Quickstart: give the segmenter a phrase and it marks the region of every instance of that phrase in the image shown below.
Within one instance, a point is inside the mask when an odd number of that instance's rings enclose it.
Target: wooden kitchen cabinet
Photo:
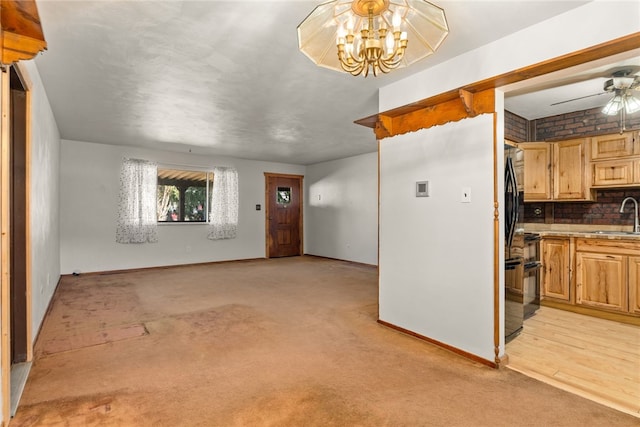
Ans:
[[[603,187],[626,185],[634,183],[634,162],[630,161],[619,161],[608,161],[593,163],[593,185],[596,186],[605,186]]]
[[[634,132],[627,132],[622,134],[610,134],[593,137],[591,141],[591,160],[598,160],[624,158],[636,154],[640,154],[640,152],[635,153],[634,140]]]
[[[571,298],[570,285],[570,247],[568,238],[542,238],[541,243],[543,273],[541,291],[541,296],[546,299],[549,298],[566,302],[570,302]]]
[[[523,149],[524,165],[524,201],[547,201],[552,199],[551,160],[552,153],[551,144],[544,142],[529,142],[520,144],[519,147]]]
[[[627,265],[628,257],[616,254],[576,252],[576,304],[624,312],[628,311],[627,288]]]
[[[594,194],[591,190],[591,170],[588,166],[587,155],[589,140],[584,138],[551,143],[543,142],[531,142],[518,144],[524,151],[524,202],[539,201],[590,201],[594,199]]]
[[[629,305],[628,309],[631,314],[640,314],[640,257],[629,257],[628,262],[628,273],[629,295]]]
[[[640,182],[640,141],[637,140],[640,136],[640,132],[635,131],[619,134],[603,135],[591,138],[591,161],[592,183],[593,187],[606,188],[613,188],[629,186],[637,186]]]
[[[553,144],[553,196],[554,200],[593,200],[593,195],[590,188],[591,181],[588,166],[586,160],[586,150],[588,149],[589,139],[579,139],[560,141]]]
[[[640,315],[640,240],[636,239],[576,239],[575,245],[576,251],[576,304],[634,315]]]

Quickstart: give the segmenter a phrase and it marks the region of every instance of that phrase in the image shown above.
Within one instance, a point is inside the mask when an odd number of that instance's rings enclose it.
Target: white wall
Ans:
[[[288,173],[304,175],[306,169],[302,166],[245,160],[228,157],[219,157],[63,140],[61,152],[60,189],[60,248],[62,273],[104,271],[135,268],[229,260],[260,258],[265,256],[264,172]],[[238,235],[236,239],[214,241],[207,239],[207,224],[168,224],[159,226],[159,242],[152,244],[119,244],[115,242],[120,165],[124,157],[139,158],[170,165],[187,165],[197,167],[230,166],[238,168],[239,177],[240,209]],[[262,204],[262,211],[255,211],[255,204]]]
[[[60,277],[59,222],[59,178],[60,156],[60,135],[48,99],[35,63],[32,61],[22,62],[32,83],[31,96],[31,149],[30,180],[31,188],[30,209],[32,302],[32,337],[35,339]]]
[[[380,319],[492,361],[494,357],[493,332],[493,196],[493,168],[493,114],[478,117],[383,140],[380,144],[380,272],[379,293]],[[415,197],[415,182],[425,180],[430,182],[430,197]],[[471,203],[461,203],[461,193],[465,187],[471,190]]]
[[[377,152],[363,155],[307,166],[305,180],[305,216],[306,220],[305,241],[305,253],[321,256],[346,260],[368,264],[377,265],[378,236],[377,199],[378,195],[377,174],[378,161]]]
[[[576,51],[640,31],[640,1],[634,0],[620,1],[597,0],[525,29],[489,44],[379,89],[379,111],[384,111],[411,103],[459,87]]]

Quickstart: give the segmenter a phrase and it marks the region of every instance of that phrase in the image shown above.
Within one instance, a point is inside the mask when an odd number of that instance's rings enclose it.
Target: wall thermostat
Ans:
[[[429,197],[429,181],[419,181],[417,182],[416,183],[416,197]]]

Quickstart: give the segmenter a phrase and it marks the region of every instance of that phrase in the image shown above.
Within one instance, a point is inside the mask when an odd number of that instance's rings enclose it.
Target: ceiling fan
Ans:
[[[630,71],[625,70],[614,74],[612,79],[607,80],[604,85],[603,89],[608,92],[614,93],[614,97],[606,104],[602,111],[606,115],[615,115],[619,112],[625,112],[631,114],[640,111],[640,100],[634,97],[631,91],[640,88],[640,76],[636,75],[632,75]]]
[[[626,69],[611,72],[611,78],[604,82],[603,88],[603,92],[594,93],[590,95],[581,96],[550,104],[552,106],[563,104],[570,102],[602,95],[609,93],[613,93],[614,97],[609,101],[605,107],[609,112],[603,109],[603,113],[610,115],[616,115],[625,105],[624,100],[632,99],[638,102],[640,109],[640,101],[633,97],[631,90],[640,90],[640,75],[634,74],[638,70]],[[639,110],[629,111],[628,107],[626,113],[630,114]],[[608,109],[606,108],[615,100],[615,104]]]

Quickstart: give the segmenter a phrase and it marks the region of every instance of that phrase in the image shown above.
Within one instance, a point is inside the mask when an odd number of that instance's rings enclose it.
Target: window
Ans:
[[[157,221],[162,223],[177,222],[207,222],[208,218],[210,194],[212,188],[213,178],[213,172],[158,168],[157,195]]]
[[[289,187],[278,187],[277,190],[277,204],[287,205],[291,203],[291,188]]]

